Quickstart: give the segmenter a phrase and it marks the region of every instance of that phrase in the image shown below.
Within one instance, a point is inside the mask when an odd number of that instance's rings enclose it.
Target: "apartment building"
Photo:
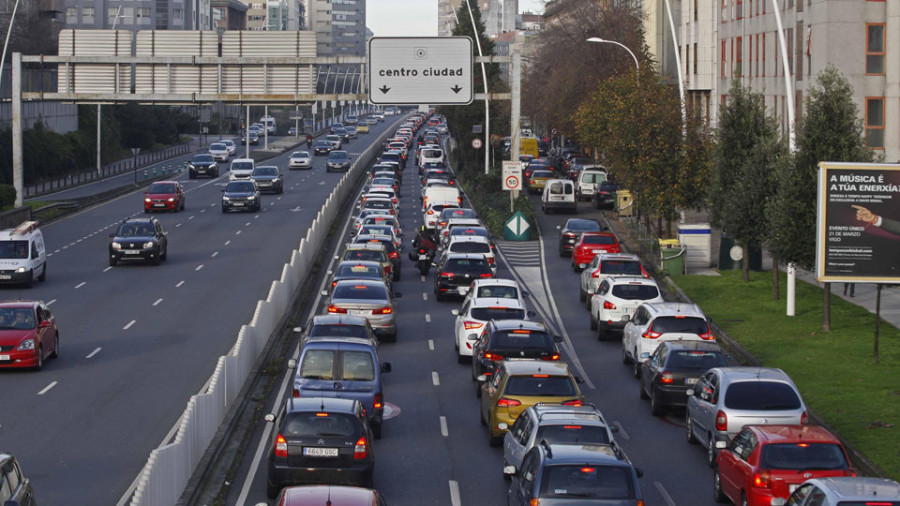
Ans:
[[[213,30],[210,0],[65,0],[65,24],[66,28],[85,29],[112,29],[115,25],[116,29],[140,30]]]
[[[366,56],[366,0],[310,0],[308,7],[309,28],[317,33],[317,55],[322,56]]]

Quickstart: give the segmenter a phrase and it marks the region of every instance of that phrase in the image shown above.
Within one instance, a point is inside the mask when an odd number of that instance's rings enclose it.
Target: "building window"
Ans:
[[[78,15],[78,7],[66,7],[66,25],[72,25],[77,23]]]
[[[885,102],[883,97],[866,97],[866,109],[865,124],[867,144],[870,148],[877,149],[884,149]]]
[[[759,43],[760,41],[759,34],[755,34],[755,46],[756,52],[755,50],[756,55],[754,75],[758,77],[759,75],[760,54]]]
[[[721,18],[722,22],[727,22],[728,18],[727,14],[728,6],[727,4],[728,0],[721,0]]]
[[[866,73],[870,75],[884,75],[885,71],[885,24],[867,24],[866,53]]]
[[[743,77],[742,68],[742,37],[737,37],[734,49],[735,57],[735,75],[739,77]]]
[[[693,48],[693,74],[697,74],[698,72],[697,56],[698,52],[698,43],[694,43]]]
[[[723,39],[721,42],[721,48],[720,69],[721,67],[720,74],[720,78],[726,78],[726,73],[725,71],[727,59],[726,56],[726,43]]]
[[[93,7],[83,7],[82,10],[82,23],[87,24],[93,24],[94,22],[95,11]]]
[[[743,13],[742,9],[743,5],[742,4],[743,0],[736,0],[735,3],[735,15],[736,19],[743,19]]]

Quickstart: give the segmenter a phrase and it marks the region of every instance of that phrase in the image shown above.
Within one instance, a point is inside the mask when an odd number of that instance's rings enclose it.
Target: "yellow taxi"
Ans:
[[[358,134],[369,133],[369,126],[366,124],[359,123],[361,124],[357,124],[356,128]]]
[[[528,187],[529,193],[540,193],[542,192],[547,181],[555,178],[553,172],[548,170],[534,170],[529,178],[525,181]]]
[[[481,390],[481,424],[489,426],[490,446],[498,446],[502,444],[504,435],[523,411],[538,403],[578,406],[582,405],[583,397],[577,384],[583,381],[572,375],[567,364],[560,362],[537,360],[516,360],[504,359],[491,376],[481,375],[478,379]],[[503,429],[499,424],[505,424]]]

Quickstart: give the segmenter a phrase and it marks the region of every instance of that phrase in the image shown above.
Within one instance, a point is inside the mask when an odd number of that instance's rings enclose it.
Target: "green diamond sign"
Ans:
[[[506,221],[504,228],[504,236],[505,240],[522,241],[530,240],[532,228],[534,228],[525,215],[520,212],[515,212],[509,220]]]

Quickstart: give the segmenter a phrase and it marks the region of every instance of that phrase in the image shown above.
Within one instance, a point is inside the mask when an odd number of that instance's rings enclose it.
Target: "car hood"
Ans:
[[[131,242],[135,243],[140,242],[144,242],[156,240],[156,236],[146,236],[142,235],[140,236],[128,236],[124,237],[116,236],[113,239],[114,242],[118,242],[122,243]]]
[[[177,195],[174,193],[149,193],[145,196],[152,199],[164,199],[173,198]]]
[[[224,196],[229,197],[245,197],[254,196],[256,192],[226,192],[225,191]]]
[[[6,347],[7,346],[17,346],[22,341],[33,336],[35,332],[35,329],[5,329],[0,331],[0,346]]]

